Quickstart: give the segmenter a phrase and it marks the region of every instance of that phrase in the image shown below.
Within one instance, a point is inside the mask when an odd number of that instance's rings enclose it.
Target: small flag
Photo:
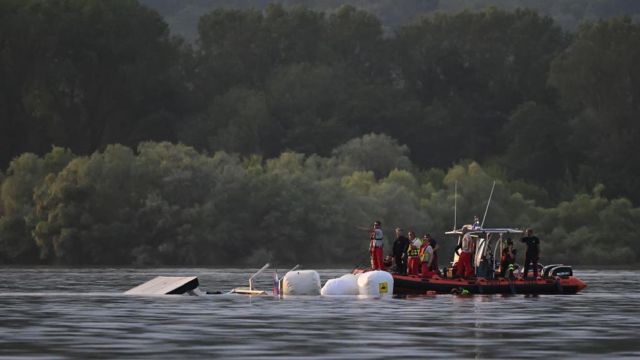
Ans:
[[[277,271],[274,271],[273,278],[273,295],[275,296],[279,296],[280,292],[279,280],[278,276]]]

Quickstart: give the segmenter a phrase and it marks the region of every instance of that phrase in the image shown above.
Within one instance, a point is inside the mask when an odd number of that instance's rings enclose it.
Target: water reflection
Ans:
[[[310,357],[326,359],[396,357],[443,358],[479,358],[640,357],[637,332],[640,327],[638,275],[635,271],[576,271],[590,285],[585,292],[577,295],[535,296],[484,296],[462,297],[446,295],[381,299],[329,298],[315,297],[278,299],[271,297],[218,296],[195,297],[181,296],[147,297],[124,296],[122,292],[157,275],[199,276],[202,286],[211,291],[228,289],[245,283],[250,270],[224,269],[100,269],[4,268],[0,275],[0,357],[130,358],[235,357]],[[323,280],[343,274],[349,270],[328,270],[320,272]],[[268,289],[272,285],[266,275],[257,286]]]

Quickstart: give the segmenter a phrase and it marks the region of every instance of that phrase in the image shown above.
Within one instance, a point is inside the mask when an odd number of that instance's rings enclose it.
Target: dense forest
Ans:
[[[640,149],[640,28],[630,16],[584,22],[574,30],[562,26],[546,11],[495,8],[458,11],[452,0],[447,10],[409,21],[410,6],[436,6],[423,12],[441,9],[445,2],[409,2],[391,28],[375,14],[393,1],[369,1],[324,9],[259,4],[246,0],[245,9],[218,7],[201,16],[193,42],[172,35],[160,13],[134,0],[4,0],[0,6],[0,142],[0,263],[89,264],[162,264],[255,265],[268,259],[279,263],[344,264],[366,261],[367,235],[356,228],[379,218],[389,238],[395,225],[441,236],[453,223],[453,186],[457,181],[459,223],[483,212],[493,180],[498,182],[486,226],[533,226],[543,240],[542,261],[589,264],[636,263],[640,259],[630,230],[640,219],[640,163],[632,158]],[[628,2],[584,1],[594,14],[638,13]],[[157,1],[167,10],[194,2]],[[522,5],[547,3],[521,0]]]
[[[166,19],[173,32],[189,40],[198,39],[197,26],[198,20],[203,14],[218,8],[263,9],[270,4],[280,4],[285,7],[304,6],[314,10],[332,12],[344,5],[350,5],[374,15],[381,21],[384,31],[391,34],[396,29],[409,23],[419,17],[440,12],[454,14],[465,10],[482,11],[490,7],[511,11],[520,8],[528,8],[551,18],[559,25],[565,29],[574,31],[583,22],[622,16],[629,16],[635,21],[640,20],[640,2],[633,0],[140,0],[144,4],[155,9]]]

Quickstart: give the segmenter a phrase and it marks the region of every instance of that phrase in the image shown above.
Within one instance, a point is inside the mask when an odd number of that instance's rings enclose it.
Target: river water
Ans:
[[[126,290],[158,275],[177,276],[198,276],[202,288],[209,291],[222,290],[245,284],[253,269],[165,268],[149,269],[102,268],[0,268],[0,359],[39,358],[128,358],[307,358],[330,359],[409,358],[607,358],[640,358],[640,271],[577,270],[576,274],[590,286],[578,295],[519,296],[475,296],[467,298],[445,295],[404,299],[307,298],[281,299],[232,295],[140,297],[121,294]],[[347,273],[348,269],[320,270],[322,281]],[[271,289],[270,276],[264,275],[259,284],[263,289]]]

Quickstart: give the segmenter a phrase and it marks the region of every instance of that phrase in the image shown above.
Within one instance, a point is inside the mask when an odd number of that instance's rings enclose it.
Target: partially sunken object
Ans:
[[[185,294],[198,288],[199,284],[197,277],[177,277],[159,276],[151,280],[129,290],[125,292],[125,294],[132,295],[174,295]]]

